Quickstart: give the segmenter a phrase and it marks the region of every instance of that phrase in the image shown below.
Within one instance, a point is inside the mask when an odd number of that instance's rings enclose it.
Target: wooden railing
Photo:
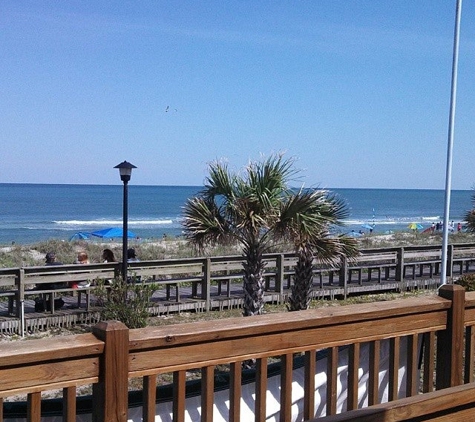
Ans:
[[[332,266],[323,265],[316,261],[314,273],[316,281],[315,291],[329,287],[333,288],[332,292],[345,297],[351,293],[358,293],[366,281],[395,286],[399,283],[408,282],[419,277],[431,278],[439,275],[441,260],[441,246],[412,246],[403,248],[383,248],[363,250],[358,258],[350,261],[345,260]],[[169,260],[134,262],[129,264],[129,271],[144,280],[166,288],[167,299],[174,298],[176,302],[180,302],[180,285],[192,285],[192,296],[203,301],[203,310],[210,311],[212,302],[211,291],[211,283],[217,283],[219,296],[225,287],[229,298],[231,280],[242,279],[242,266],[243,258],[239,256],[226,256],[222,257],[173,259]],[[53,299],[57,293],[74,291],[67,283],[86,280],[111,279],[118,275],[121,263],[101,264],[48,266],[0,269],[0,297],[6,297],[9,314],[18,318],[21,323],[18,331],[23,332],[25,327],[24,318],[24,302],[32,296],[42,294],[48,297],[51,303],[49,309],[54,313]],[[280,302],[284,300],[286,290],[290,285],[296,259],[294,253],[265,254],[266,266],[264,276],[267,281],[267,291]],[[461,273],[475,270],[469,266],[475,262],[475,244],[449,245],[447,276],[452,276],[453,271]],[[91,286],[81,289],[79,298],[86,296],[86,308],[88,308]],[[61,285],[60,290],[51,288],[52,283]]]
[[[128,388],[129,382],[138,380],[143,385],[141,415],[144,421],[154,421],[157,414],[167,420],[184,421],[187,413],[193,420],[264,421],[271,412],[281,421],[290,421],[300,408],[302,420],[310,420],[322,412],[328,416],[317,420],[329,421],[344,420],[411,420],[381,418],[380,414],[396,414],[395,408],[405,406],[420,417],[442,407],[446,413],[473,402],[473,386],[457,387],[473,381],[474,357],[475,293],[466,293],[461,286],[445,285],[435,295],[368,304],[202,322],[129,330],[120,322],[102,322],[94,327],[93,333],[49,339],[4,343],[0,344],[0,395],[1,399],[20,394],[27,394],[27,419],[33,422],[41,420],[42,393],[55,389],[62,390],[63,421],[74,421],[77,413],[77,387],[92,384],[92,421],[125,421],[130,413]],[[305,363],[300,404],[295,403],[295,385],[292,368],[296,355],[302,355]],[[170,407],[163,407],[157,395],[157,378],[169,374],[173,393]],[[252,389],[244,391],[242,366],[250,360],[254,362],[255,380]],[[200,397],[194,405],[189,402],[187,376],[193,372],[198,378]],[[225,367],[229,382],[224,399],[218,399],[216,369]],[[280,363],[277,389],[270,395],[271,383],[268,379],[269,361]],[[316,373],[322,373],[325,379],[323,403],[316,403]],[[450,387],[450,403],[439,391]],[[361,373],[367,357],[367,380],[362,380]],[[344,412],[354,412],[356,419],[344,419]],[[319,351],[326,351],[325,363],[317,358]],[[381,377],[382,361],[387,361],[383,383]],[[391,404],[381,404],[382,388],[387,392],[383,395]],[[343,371],[339,366],[340,357],[347,356]],[[384,344],[388,344],[387,353],[382,352]],[[339,385],[347,385],[344,393]],[[7,418],[6,409],[0,419]]]
[[[437,336],[437,346],[436,391],[431,390],[424,381],[424,394],[414,396],[377,405],[364,409],[358,409],[318,419],[323,422],[338,422],[415,421],[466,422],[474,419],[475,395],[475,352],[475,293],[466,293],[463,307],[458,307],[458,298],[452,303],[451,317],[447,321],[447,329],[439,332]],[[441,291],[442,296],[449,297],[455,294],[460,296],[460,286],[442,286]],[[444,352],[444,348],[450,349],[449,354],[441,356]],[[430,369],[426,364],[426,353],[424,359],[424,369]]]

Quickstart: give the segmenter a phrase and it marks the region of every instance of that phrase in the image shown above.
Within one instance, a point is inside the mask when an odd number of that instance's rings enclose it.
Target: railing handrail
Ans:
[[[74,273],[85,273],[97,271],[98,272],[117,269],[121,262],[114,263],[93,263],[81,265],[75,264],[65,264],[57,266],[34,266],[20,267],[24,270],[25,276],[41,275],[47,273],[51,274]],[[134,269],[149,266],[168,266],[202,264],[208,258],[202,257],[180,258],[142,261],[129,263],[129,268]],[[382,248],[361,249],[360,259],[364,259],[369,255],[380,255],[387,256],[388,253],[395,253],[402,249],[406,252],[420,251],[422,253],[425,251],[435,251],[440,250],[440,246],[427,245],[427,246],[386,247]],[[245,259],[240,255],[231,255],[229,256],[221,256],[209,257],[212,264],[224,261],[240,263]],[[263,255],[265,260],[274,260],[280,255],[287,259],[292,259],[296,255],[292,252],[285,252],[281,253],[271,253]],[[13,268],[0,268],[0,277],[12,275],[17,275],[20,268],[17,267]],[[457,244],[451,245],[456,253],[458,248],[464,251],[469,250],[475,252],[475,243],[473,244]]]

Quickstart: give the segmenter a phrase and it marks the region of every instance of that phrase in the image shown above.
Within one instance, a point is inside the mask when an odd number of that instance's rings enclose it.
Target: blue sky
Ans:
[[[0,182],[120,184],[115,165],[126,159],[137,166],[130,183],[157,185],[202,185],[210,161],[226,158],[232,168],[240,169],[251,159],[285,150],[287,157],[295,157],[305,185],[329,188],[421,188],[444,189],[455,10],[455,1],[411,0],[207,1],[88,1],[43,1],[1,0],[0,7]],[[472,136],[475,132],[475,3],[467,1],[463,4],[452,180],[453,189],[471,189],[475,182],[475,160]]]

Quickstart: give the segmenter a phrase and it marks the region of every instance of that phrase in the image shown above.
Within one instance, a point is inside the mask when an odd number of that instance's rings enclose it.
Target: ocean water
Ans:
[[[110,227],[122,227],[122,215],[123,185],[63,185],[29,184],[0,184],[0,245],[9,245],[13,242],[20,244],[29,244],[54,238],[68,240],[77,232],[90,232]],[[372,226],[374,233],[408,230],[408,224],[415,222],[427,229],[432,223],[443,220],[444,200],[444,190],[354,189],[329,189],[346,202],[350,212],[345,227],[336,229],[340,233],[362,230],[368,232],[367,226]],[[129,230],[142,239],[157,239],[166,236],[178,236],[182,233],[181,220],[182,208],[188,198],[193,196],[200,190],[200,186],[137,186],[129,184]],[[471,197],[473,192],[469,190],[454,190],[451,194],[450,219],[456,222],[462,221],[464,215],[472,206]]]

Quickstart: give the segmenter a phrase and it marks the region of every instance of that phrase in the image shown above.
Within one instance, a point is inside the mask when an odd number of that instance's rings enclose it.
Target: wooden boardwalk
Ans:
[[[49,312],[35,312],[35,303],[32,296],[24,301],[25,331],[29,333],[45,330],[55,327],[70,327],[83,324],[95,324],[101,320],[101,309],[91,291],[89,311],[86,307],[85,295],[79,289],[72,294],[67,293],[61,296],[64,301],[64,306],[53,314]],[[395,281],[393,275],[389,280],[379,281],[362,281],[354,280],[345,287],[332,283],[328,275],[315,276],[312,298],[317,299],[333,299],[349,295],[373,294],[382,292],[429,288],[436,289],[440,281],[439,277],[429,277],[425,275],[400,282]],[[193,297],[192,286],[178,285],[170,289],[170,295],[167,299],[166,286],[159,286],[152,296],[152,305],[149,310],[151,316],[166,315],[173,313],[188,312],[206,312],[206,301],[198,297]],[[221,311],[227,309],[238,309],[242,307],[244,296],[242,282],[234,280],[228,283],[212,284],[210,294],[212,311]],[[9,314],[7,300],[2,300],[0,304],[0,334],[14,334],[19,332],[20,326],[20,319]],[[270,280],[265,295],[265,303],[284,303],[289,295],[288,285],[285,286],[283,296],[275,292],[274,280]]]

